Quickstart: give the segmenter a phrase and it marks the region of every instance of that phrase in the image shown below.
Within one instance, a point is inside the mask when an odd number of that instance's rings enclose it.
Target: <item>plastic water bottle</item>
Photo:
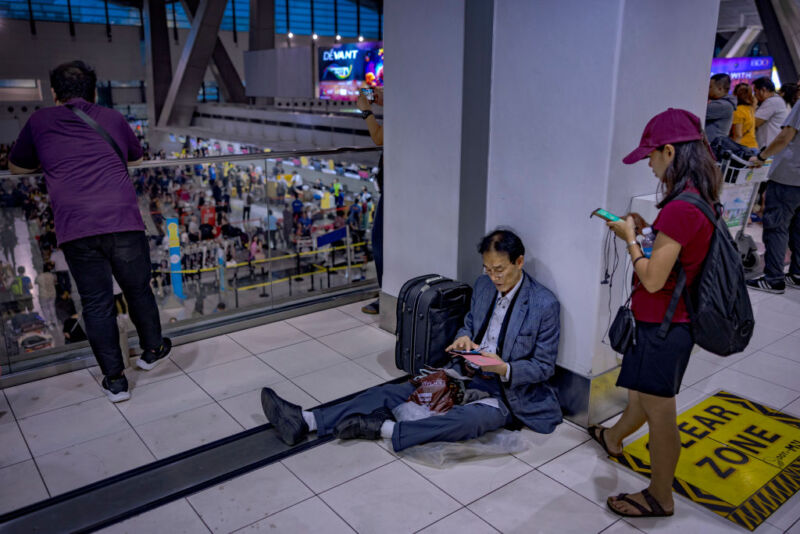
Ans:
[[[653,246],[655,239],[655,235],[651,227],[646,227],[642,229],[642,238],[641,245],[643,253],[645,257],[650,258],[652,253]]]

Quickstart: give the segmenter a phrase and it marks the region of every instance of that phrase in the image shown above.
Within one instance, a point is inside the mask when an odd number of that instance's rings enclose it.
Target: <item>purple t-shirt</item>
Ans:
[[[31,116],[21,131],[9,156],[10,161],[20,167],[30,169],[41,167],[45,177],[54,215],[56,236],[59,244],[88,236],[127,231],[143,231],[145,227],[138,206],[134,187],[126,168],[113,148],[90,126],[63,105],[40,109]],[[68,102],[89,115],[112,136],[128,161],[141,159],[143,152],[141,146],[127,122],[119,112],[75,98]]]

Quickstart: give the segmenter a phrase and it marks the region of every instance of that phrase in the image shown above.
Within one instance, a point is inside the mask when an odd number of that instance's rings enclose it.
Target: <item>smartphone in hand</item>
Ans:
[[[478,350],[471,350],[467,351],[463,350],[456,350],[454,349],[449,352],[459,355],[463,356],[466,355],[480,355],[482,351]]]
[[[361,88],[360,87],[359,92],[366,97],[369,102],[373,102],[374,100],[374,90],[371,88]]]
[[[621,220],[621,218],[603,209],[599,208],[590,213],[590,219],[592,216],[596,216],[606,221],[614,222]]]

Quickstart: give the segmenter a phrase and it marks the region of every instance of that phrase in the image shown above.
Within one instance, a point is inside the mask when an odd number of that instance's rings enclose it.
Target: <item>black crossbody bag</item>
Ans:
[[[633,294],[633,290],[625,303],[619,309],[616,316],[609,329],[608,334],[609,342],[613,350],[621,354],[625,354],[629,348],[636,345],[636,323],[630,304]]]
[[[83,111],[71,104],[65,104],[65,107],[71,111],[96,131],[115,151],[125,167],[127,172],[127,167],[128,163],[122,151],[119,146],[110,134],[91,117]]]

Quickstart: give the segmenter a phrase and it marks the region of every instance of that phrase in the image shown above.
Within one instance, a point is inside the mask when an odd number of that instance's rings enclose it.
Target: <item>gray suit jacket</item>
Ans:
[[[508,405],[514,416],[533,431],[550,434],[562,420],[562,414],[555,389],[547,381],[554,373],[560,333],[559,303],[551,291],[538,283],[527,273],[523,271],[523,281],[516,299],[504,338],[502,359],[511,365],[511,381],[502,383]],[[464,327],[459,330],[457,337],[468,336],[477,344],[480,340],[475,339],[488,316],[492,312],[497,294],[496,288],[487,275],[482,275],[475,281],[470,310],[466,316]]]

